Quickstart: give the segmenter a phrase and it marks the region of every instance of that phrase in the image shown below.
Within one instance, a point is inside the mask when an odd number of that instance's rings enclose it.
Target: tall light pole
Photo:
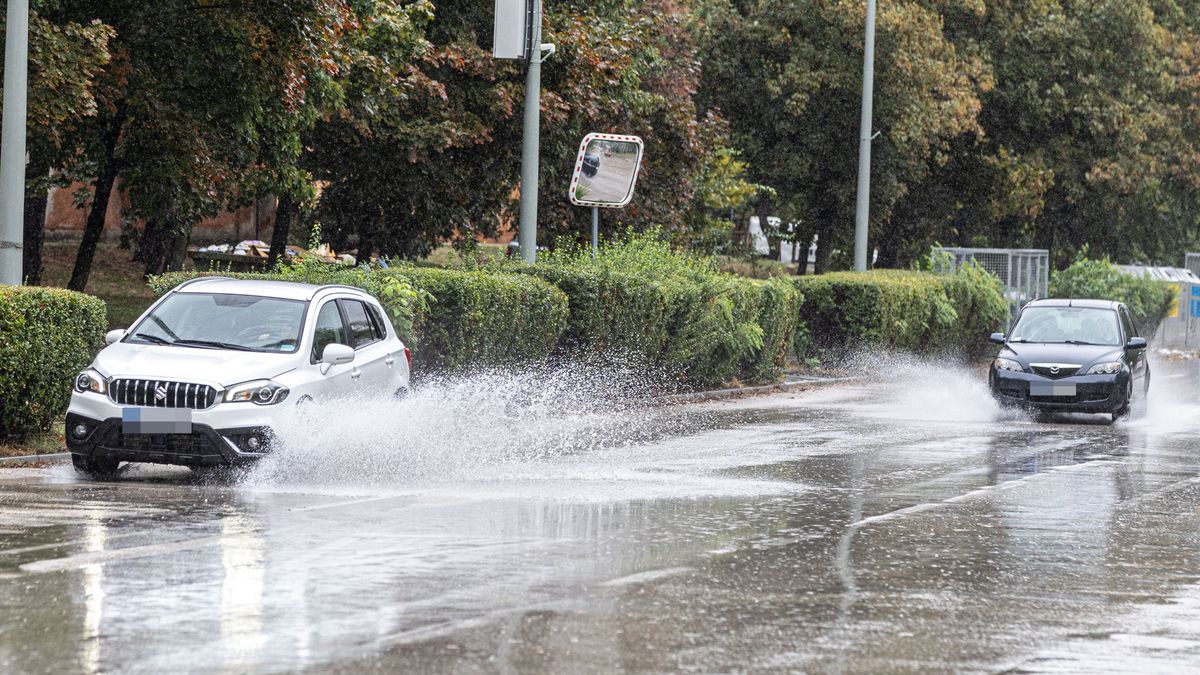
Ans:
[[[0,284],[18,285],[22,283],[23,249],[23,230],[27,88],[28,0],[8,0],[3,89],[3,108],[0,123]]]
[[[867,0],[861,111],[859,157],[855,221],[855,243],[854,254],[856,271],[865,271],[867,267],[868,226],[869,220],[872,129],[874,40],[876,5],[875,0]]]
[[[524,109],[518,241],[521,255],[525,262],[531,264],[536,261],[537,245],[537,219],[539,176],[540,120],[540,68],[543,57],[541,41],[542,10],[540,0],[532,0],[531,33],[531,52],[528,60]]]

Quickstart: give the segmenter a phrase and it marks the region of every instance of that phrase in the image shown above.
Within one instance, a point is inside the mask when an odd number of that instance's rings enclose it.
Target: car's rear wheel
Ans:
[[[119,476],[120,464],[119,460],[111,459],[100,459],[78,454],[72,454],[72,463],[77,473],[82,476],[93,479],[111,479]]]

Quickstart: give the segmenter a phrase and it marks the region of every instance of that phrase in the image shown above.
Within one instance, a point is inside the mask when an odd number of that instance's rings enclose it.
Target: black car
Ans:
[[[597,174],[600,164],[601,159],[599,154],[590,152],[584,154],[581,170],[586,177],[593,177]]]
[[[1022,309],[1008,337],[1001,333],[992,334],[989,341],[1004,345],[990,367],[989,384],[993,396],[1003,404],[1050,411],[1108,413],[1115,419],[1127,414],[1132,403],[1145,397],[1150,385],[1150,370],[1146,355],[1147,340],[1139,336],[1125,304],[1112,301],[1069,299],[1049,299],[1030,302]]]

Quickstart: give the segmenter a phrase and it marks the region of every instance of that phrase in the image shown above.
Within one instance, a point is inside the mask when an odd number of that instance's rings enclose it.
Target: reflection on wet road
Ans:
[[[323,478],[266,467],[239,485],[204,485],[184,470],[139,467],[117,483],[78,482],[66,466],[0,471],[0,672],[332,671],[581,672],[697,670],[1139,672],[1200,669],[1200,464],[1193,439],[1199,427],[1194,366],[1161,363],[1149,417],[1109,426],[1093,418],[1058,418],[1042,424],[994,408],[977,372],[911,364],[896,366],[892,383],[846,385],[724,403],[541,417],[538,452],[425,465],[422,471],[357,482],[345,467]],[[304,460],[342,450],[319,438]],[[387,462],[404,462],[404,447],[381,450]],[[480,453],[485,434],[459,444]]]

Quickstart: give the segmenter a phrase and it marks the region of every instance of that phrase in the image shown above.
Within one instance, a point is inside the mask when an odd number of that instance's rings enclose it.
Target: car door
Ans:
[[[1146,373],[1145,349],[1127,350],[1126,352],[1132,375],[1135,382],[1140,382]],[[1124,340],[1127,344],[1133,337],[1138,337],[1135,326],[1131,319],[1128,310],[1125,306],[1120,306],[1118,310],[1120,321],[1124,335]]]
[[[329,299],[319,307],[313,326],[310,344],[312,345],[309,356],[310,367],[315,370],[311,394],[315,398],[323,398],[340,395],[348,395],[358,390],[358,381],[361,376],[357,361],[346,364],[328,366],[328,370],[321,374],[321,369],[326,367],[321,363],[321,356],[325,347],[331,344],[342,344],[348,346],[353,346],[349,331],[345,323],[344,317],[336,299]]]
[[[389,359],[395,360],[388,352],[386,342],[380,334],[379,328],[370,316],[363,300],[344,298],[338,300],[343,314],[356,355],[354,363],[361,372],[359,387],[365,393],[385,393],[392,379]]]

